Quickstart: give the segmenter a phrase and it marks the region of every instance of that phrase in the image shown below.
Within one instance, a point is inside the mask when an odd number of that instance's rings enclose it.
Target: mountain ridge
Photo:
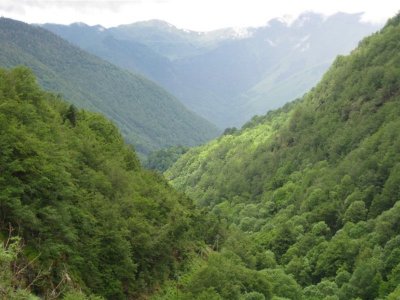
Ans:
[[[209,123],[188,110],[175,98],[159,86],[144,77],[119,68],[106,61],[84,51],[47,30],[9,19],[2,18],[0,22],[1,45],[0,64],[6,67],[11,67],[21,64],[31,67],[38,76],[40,83],[47,89],[61,93],[70,101],[79,107],[83,107],[103,113],[116,122],[126,139],[142,154],[167,146],[178,145],[191,145],[198,144],[216,135],[217,131],[215,127]]]
[[[376,30],[378,26],[360,22],[360,14],[352,14],[338,13],[328,17],[313,13],[305,13],[291,23],[276,19],[271,20],[266,26],[255,28],[245,28],[242,36],[238,36],[234,29],[225,29],[204,33],[181,30],[167,24],[165,29],[153,26],[151,22],[146,25],[132,24],[111,28],[99,34],[99,39],[91,42],[89,38],[83,43],[78,40],[79,30],[74,32],[74,37],[67,36],[73,28],[48,24],[44,26],[88,50],[123,67],[140,72],[157,82],[173,94],[189,108],[222,128],[240,126],[254,115],[264,113],[302,95],[317,82],[333,60],[336,55],[346,53],[355,47],[360,38]],[[130,51],[121,51],[122,45]],[[114,43],[108,41],[111,34]]]

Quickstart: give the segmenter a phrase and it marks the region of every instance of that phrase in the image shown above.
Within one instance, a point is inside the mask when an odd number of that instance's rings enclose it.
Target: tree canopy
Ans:
[[[58,96],[45,92],[37,85],[33,74],[28,68],[21,67],[11,70],[0,69],[0,239],[7,245],[0,252],[1,265],[11,263],[11,274],[5,273],[4,281],[0,277],[0,285],[10,286],[10,278],[16,278],[21,291],[28,287],[35,294],[48,299],[72,292],[77,288],[87,294],[95,294],[110,299],[137,298],[151,291],[169,277],[173,276],[183,260],[205,239],[196,222],[207,224],[205,217],[195,209],[188,198],[172,189],[160,175],[142,169],[135,153],[124,141],[117,128],[101,115],[77,109],[60,100]],[[6,241],[18,237],[20,241],[16,244],[21,250],[18,255],[13,255]],[[15,266],[21,271],[15,272]]]
[[[296,284],[300,286],[300,292],[292,296],[274,291],[274,286],[279,280],[271,276],[272,294],[293,300],[297,297],[306,299],[391,299],[398,293],[399,277],[399,215],[400,201],[399,186],[400,136],[398,130],[400,126],[400,54],[398,50],[400,39],[400,26],[397,15],[381,31],[363,40],[349,56],[339,56],[319,84],[302,98],[264,116],[254,118],[240,130],[223,136],[203,146],[192,149],[182,156],[165,174],[173,186],[189,195],[199,207],[204,207],[231,230],[240,230],[246,237],[243,249],[231,242],[229,235],[219,243],[222,250],[234,250],[246,266],[259,272],[274,272],[292,278],[295,285],[288,290],[296,291]],[[213,288],[223,299],[228,299],[210,283],[208,287]]]

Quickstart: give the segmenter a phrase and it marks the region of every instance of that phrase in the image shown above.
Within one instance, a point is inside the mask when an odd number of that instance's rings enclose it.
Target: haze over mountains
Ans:
[[[317,83],[336,55],[347,53],[355,47],[361,38],[377,30],[379,26],[360,22],[360,14],[350,14],[340,13],[327,17],[313,13],[305,13],[290,24],[281,19],[271,20],[265,27],[236,30],[229,28],[205,33],[179,29],[168,23],[156,20],[125,25],[107,29],[100,26],[90,26],[80,23],[68,25],[45,24],[43,27],[57,34],[82,48],[126,69],[141,73],[161,85],[183,102],[186,106],[215,124],[222,129],[233,126],[240,126],[254,115],[264,113],[300,96]]]
[[[18,65],[24,65],[32,68],[42,86],[49,90],[62,94],[69,102],[81,107],[102,113],[115,122],[128,142],[134,145],[139,153],[143,155],[161,148],[176,145],[184,145],[191,146],[199,144],[216,136],[218,132],[215,126],[187,109],[174,97],[158,85],[142,76],[117,67],[108,62],[82,50],[47,30],[9,19],[0,18],[0,67],[14,67]]]

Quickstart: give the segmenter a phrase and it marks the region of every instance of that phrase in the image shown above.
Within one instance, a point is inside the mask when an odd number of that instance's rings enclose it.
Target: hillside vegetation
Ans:
[[[0,299],[26,299],[28,291],[45,299],[60,298],[65,295],[67,300],[86,299],[83,293],[102,296],[107,299],[139,299],[152,291],[166,279],[174,276],[188,256],[196,249],[204,244],[204,233],[213,231],[213,225],[194,207],[188,198],[172,189],[162,177],[141,168],[135,152],[126,144],[114,125],[100,115],[77,109],[39,88],[31,71],[21,67],[11,70],[0,69],[0,242]]]
[[[24,65],[33,69],[41,85],[46,89],[63,95],[65,99],[79,107],[102,113],[115,122],[128,142],[135,145],[137,151],[142,155],[169,146],[182,145],[191,146],[200,144],[216,136],[217,130],[212,124],[186,109],[179,101],[159,86],[143,77],[121,69],[78,48],[44,29],[9,19],[0,18],[0,66],[9,67]]]
[[[320,83],[302,98],[262,117],[255,117],[240,130],[227,130],[225,135],[203,146],[192,149],[182,156],[165,174],[173,186],[186,193],[201,207],[205,207],[218,219],[226,230],[219,238],[219,251],[210,255],[208,261],[198,265],[194,264],[189,275],[180,281],[181,295],[177,299],[269,299],[279,299],[398,299],[400,295],[400,117],[400,15],[396,15],[380,32],[363,40],[349,56],[337,58]],[[169,299],[167,286],[157,299]],[[239,277],[251,272],[254,283]]]

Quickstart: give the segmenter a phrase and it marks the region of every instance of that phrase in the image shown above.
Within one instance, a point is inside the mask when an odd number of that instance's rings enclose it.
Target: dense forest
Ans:
[[[134,145],[137,152],[143,156],[153,151],[164,147],[180,145],[192,146],[200,144],[213,138],[218,134],[216,127],[187,109],[175,98],[158,85],[142,76],[119,68],[99,58],[84,51],[44,29],[6,18],[0,18],[0,67],[6,67],[27,66],[33,70],[40,84],[46,89],[62,95],[69,102],[79,107],[102,113],[114,122],[120,129],[127,142]]]
[[[107,299],[137,299],[151,292],[167,278],[172,277],[195,249],[202,248],[208,231],[212,232],[213,225],[197,210],[186,196],[173,190],[162,177],[142,168],[134,151],[123,140],[116,127],[102,116],[78,109],[60,100],[58,96],[45,92],[39,88],[31,71],[21,67],[11,70],[0,70],[0,237],[4,245],[0,249],[0,299],[25,299],[28,289],[34,294],[47,299],[58,298],[65,295],[66,299],[85,298],[84,294],[101,296]]]
[[[400,299],[400,118],[400,15],[396,15],[380,32],[367,38],[347,57],[339,56],[321,82],[302,98],[264,116],[255,117],[240,130],[231,129],[218,139],[200,147],[189,150],[165,173],[172,185],[194,199],[198,206],[207,208],[221,223],[218,252],[210,254],[206,262],[193,265],[190,272],[178,282],[181,294],[173,299],[270,299],[274,294],[276,299]],[[169,299],[170,285],[155,299]]]
[[[174,164],[181,156],[187,152],[190,148],[182,146],[176,146],[163,149],[150,153],[146,159],[143,164],[144,167],[152,170],[156,170],[160,172],[164,172]]]

